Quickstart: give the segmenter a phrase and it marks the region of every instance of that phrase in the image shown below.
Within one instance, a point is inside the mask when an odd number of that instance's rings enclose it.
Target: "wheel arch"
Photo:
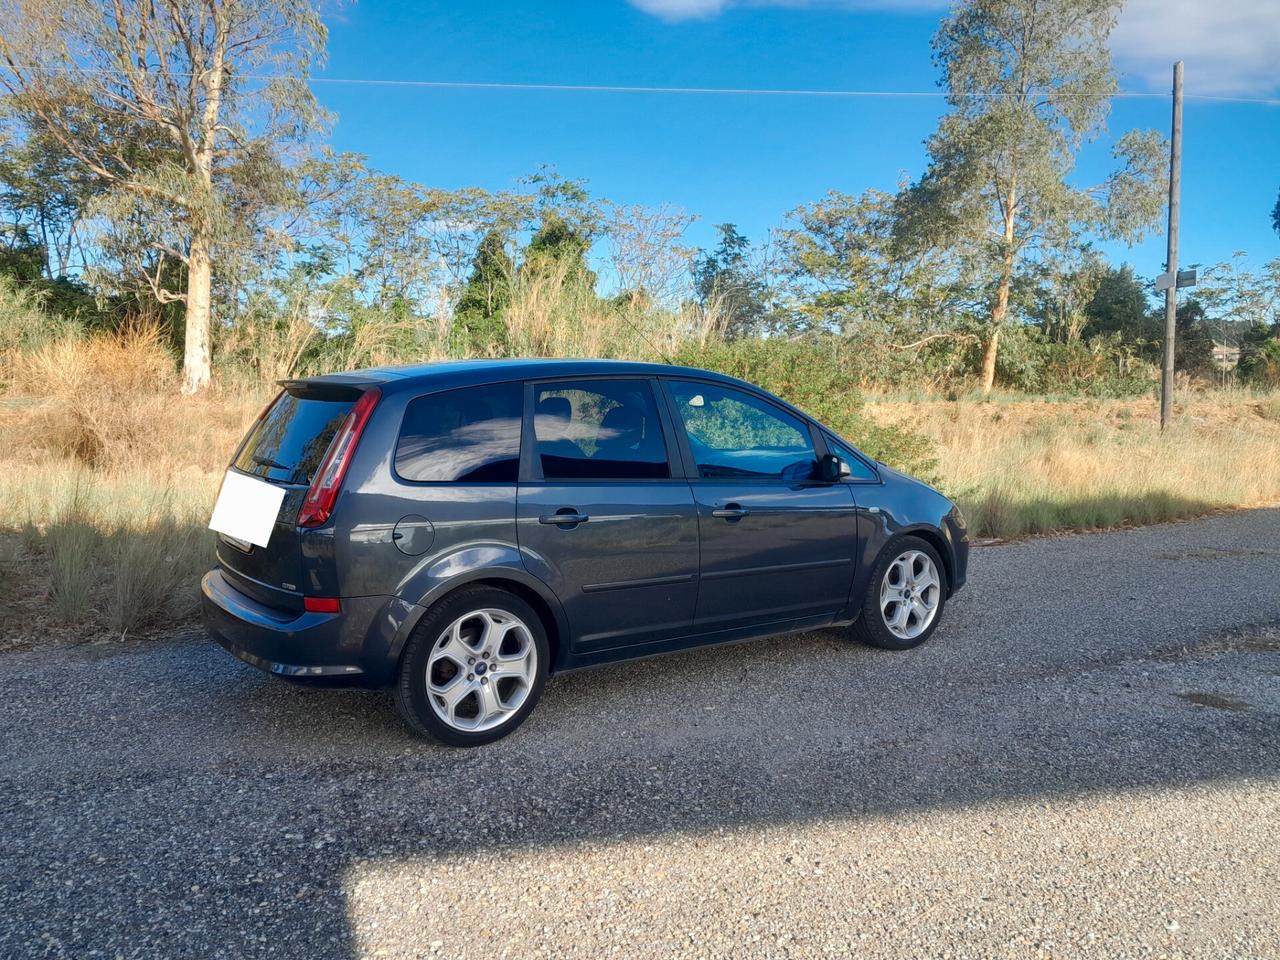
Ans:
[[[491,587],[508,591],[526,601],[539,616],[546,632],[550,655],[549,672],[554,673],[560,668],[563,657],[567,654],[569,637],[567,620],[558,599],[546,584],[528,574],[509,567],[470,570],[436,586],[415,605],[416,615],[406,621],[398,632],[393,653],[393,661],[398,665],[408,639],[429,610],[460,590],[471,587]]]
[[[891,539],[886,542],[880,553],[881,556],[906,537],[914,537],[928,543],[938,554],[943,566],[947,584],[947,598],[954,592],[954,567],[955,561],[950,545],[941,531],[928,525],[921,524],[917,526],[898,531]]]

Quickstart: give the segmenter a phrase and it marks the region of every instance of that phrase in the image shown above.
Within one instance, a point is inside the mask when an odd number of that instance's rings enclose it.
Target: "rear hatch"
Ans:
[[[217,558],[233,585],[242,592],[264,604],[293,613],[302,612],[302,593],[317,593],[312,579],[319,571],[309,570],[303,557],[302,536],[315,535],[299,529],[295,524],[311,481],[333,439],[361,392],[359,387],[308,381],[291,381],[249,430],[230,468],[284,488],[286,492],[268,544],[263,548],[218,534]]]

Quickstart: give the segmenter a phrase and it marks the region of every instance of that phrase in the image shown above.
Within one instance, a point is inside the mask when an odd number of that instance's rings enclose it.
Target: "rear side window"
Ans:
[[[404,480],[419,482],[516,482],[518,478],[522,421],[523,387],[522,383],[502,383],[437,393],[413,399],[407,406],[395,455],[395,472]]]
[[[234,463],[238,470],[265,479],[308,486],[334,436],[354,404],[354,399],[322,399],[302,398],[284,391],[250,431]]]
[[[653,392],[648,380],[601,380],[538,384],[535,389],[534,427],[544,479],[664,479],[670,476],[666,448]]]

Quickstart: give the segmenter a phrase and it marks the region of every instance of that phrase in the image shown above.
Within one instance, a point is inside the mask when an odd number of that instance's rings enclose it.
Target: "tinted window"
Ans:
[[[826,434],[826,441],[830,452],[836,456],[848,466],[850,478],[860,480],[878,480],[877,476],[868,465],[848,448]]]
[[[654,479],[670,477],[667,455],[653,393],[647,381],[600,380],[537,385],[535,389],[535,432],[544,478],[549,479]]]
[[[354,399],[331,400],[298,398],[288,393],[282,393],[259,422],[251,430],[235,462],[236,468],[252,475],[288,483],[309,484],[329,445],[354,403]]]
[[[407,405],[395,458],[395,471],[401,478],[411,481],[460,482],[516,482],[518,476],[523,397],[523,384],[503,383],[443,392],[416,398]]]
[[[816,458],[807,424],[764,400],[742,391],[711,384],[672,381],[670,386],[687,433],[699,474],[702,478],[747,477],[789,479],[809,479],[814,473]]]

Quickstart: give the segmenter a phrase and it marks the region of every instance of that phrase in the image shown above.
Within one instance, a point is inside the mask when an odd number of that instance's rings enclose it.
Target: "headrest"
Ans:
[[[565,397],[553,397],[543,397],[538,403],[535,410],[536,416],[540,417],[564,420],[570,420],[572,415],[572,405],[569,399]]]

